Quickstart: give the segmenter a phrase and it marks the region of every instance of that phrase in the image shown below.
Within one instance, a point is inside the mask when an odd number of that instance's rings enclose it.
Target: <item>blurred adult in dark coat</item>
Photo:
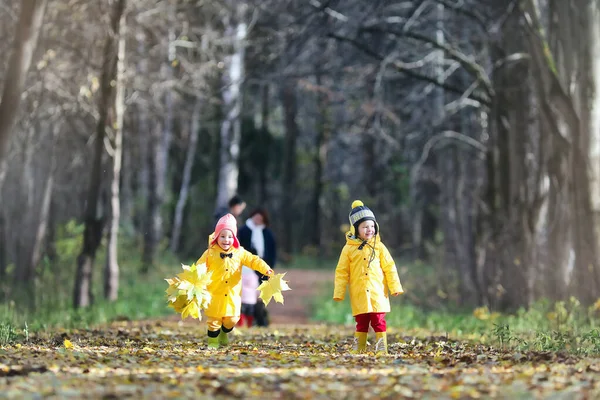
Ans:
[[[273,269],[276,263],[277,249],[275,238],[273,233],[269,226],[270,221],[268,212],[264,208],[260,207],[253,210],[250,214],[244,225],[238,231],[238,238],[242,247],[261,258]],[[257,326],[268,326],[269,322],[268,313],[263,302],[259,299],[255,307],[255,316],[254,320]],[[257,272],[258,278],[261,281],[268,279]]]

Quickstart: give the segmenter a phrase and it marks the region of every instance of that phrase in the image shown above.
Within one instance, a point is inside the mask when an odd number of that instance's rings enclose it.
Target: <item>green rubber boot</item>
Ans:
[[[219,347],[219,338],[217,337],[208,337],[208,348],[211,349],[218,349]]]
[[[218,342],[218,344],[222,346],[227,346],[229,343],[229,341],[227,333],[222,330],[221,330],[218,337],[217,336]]]

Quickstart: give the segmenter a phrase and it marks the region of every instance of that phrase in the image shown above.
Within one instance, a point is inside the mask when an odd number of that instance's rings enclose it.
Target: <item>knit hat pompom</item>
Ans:
[[[351,227],[351,234],[355,236],[357,235],[359,225],[363,222],[369,220],[373,221],[375,224],[375,234],[379,233],[378,232],[378,227],[374,213],[359,200],[354,200],[351,205],[352,209],[349,215],[349,220]]]
[[[358,200],[354,200],[352,203],[351,208],[353,209],[357,207],[364,206],[364,203],[362,201]]]

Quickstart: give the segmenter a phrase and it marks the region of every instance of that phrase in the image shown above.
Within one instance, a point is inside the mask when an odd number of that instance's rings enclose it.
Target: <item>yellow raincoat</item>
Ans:
[[[237,248],[232,247],[226,252],[215,243],[207,249],[198,260],[196,264],[206,263],[207,267],[207,271],[212,271],[212,280],[206,289],[211,293],[212,298],[208,308],[204,311],[204,315],[208,317],[217,318],[239,316],[241,307],[241,288],[242,264],[265,275],[270,268],[260,257],[254,255],[248,251],[241,247]],[[221,258],[221,253],[231,254],[231,257]]]
[[[390,312],[389,294],[404,293],[394,261],[385,245],[379,240],[379,235],[375,235],[369,242],[361,247],[362,241],[347,233],[346,238],[346,244],[343,248],[335,271],[334,298],[344,299],[347,285],[349,286],[350,298],[353,316],[366,313]]]

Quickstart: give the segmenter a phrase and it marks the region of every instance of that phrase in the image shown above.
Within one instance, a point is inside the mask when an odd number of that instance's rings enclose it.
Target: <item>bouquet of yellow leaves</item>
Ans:
[[[265,306],[268,305],[272,297],[275,301],[283,304],[284,302],[282,291],[291,290],[291,289],[288,285],[288,281],[282,280],[286,273],[281,274],[277,274],[267,280],[262,282],[260,286],[256,289],[260,291],[259,297],[263,300]]]
[[[166,291],[169,305],[177,312],[181,314],[182,319],[189,317],[195,318],[201,320],[201,310],[206,309],[211,301],[211,295],[206,288],[211,283],[212,272],[208,272],[205,264],[196,265],[195,263],[190,266],[182,264],[183,272],[179,273],[176,277],[165,279],[169,285]]]

